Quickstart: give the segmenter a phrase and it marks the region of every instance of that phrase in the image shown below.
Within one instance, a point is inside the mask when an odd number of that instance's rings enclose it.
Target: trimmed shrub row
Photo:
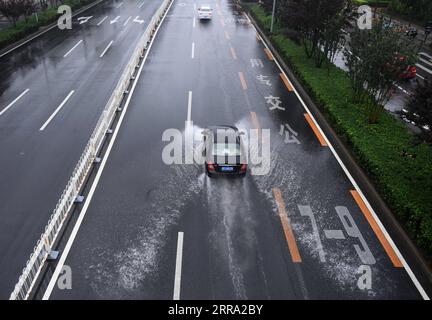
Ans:
[[[353,3],[357,5],[367,5],[375,7],[387,7],[389,4],[391,0],[353,0]]]

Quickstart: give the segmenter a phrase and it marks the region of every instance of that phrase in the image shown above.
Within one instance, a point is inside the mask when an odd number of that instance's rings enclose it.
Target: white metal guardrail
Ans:
[[[44,264],[47,259],[67,217],[69,212],[78,196],[88,173],[92,166],[118,109],[135,71],[141,60],[154,34],[157,27],[173,0],[164,0],[162,4],[152,18],[148,26],[139,41],[133,55],[130,60],[117,84],[100,117],[87,145],[86,146],[52,214],[31,255],[24,268],[19,280],[10,296],[9,300],[24,300],[28,298],[36,282]]]

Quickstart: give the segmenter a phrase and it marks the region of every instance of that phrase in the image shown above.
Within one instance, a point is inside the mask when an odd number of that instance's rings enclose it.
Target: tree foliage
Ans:
[[[35,4],[33,0],[0,0],[0,13],[3,14],[15,27],[19,17],[23,16],[27,19],[28,16],[31,15],[35,8]]]
[[[389,7],[390,10],[398,13],[408,17],[409,18],[424,21],[424,22],[428,21],[432,21],[432,1],[428,0],[391,0]]]
[[[343,30],[348,24],[348,20],[350,13],[351,1],[347,0],[287,0],[283,1],[279,1],[278,10],[278,18],[284,26],[296,31],[305,50],[307,56],[314,59],[317,67],[321,67],[327,57],[331,61],[334,57],[335,53],[340,49],[343,44]]]
[[[369,107],[369,122],[373,123],[377,122],[381,110],[388,101],[391,95],[394,84],[401,81],[401,75],[406,71],[407,67],[415,61],[414,49],[411,44],[403,40],[401,35],[391,30],[385,30],[380,22],[370,30],[361,30],[355,27],[350,34],[350,38],[348,44],[344,49],[344,54],[348,69],[348,74],[354,91],[353,100],[357,102],[363,102]]]
[[[268,12],[272,12],[273,0],[259,0],[260,3],[264,9]]]

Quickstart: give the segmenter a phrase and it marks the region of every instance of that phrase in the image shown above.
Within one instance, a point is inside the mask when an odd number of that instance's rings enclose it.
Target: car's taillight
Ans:
[[[242,164],[240,168],[241,173],[242,172],[245,172],[247,169],[247,164]]]
[[[207,169],[210,171],[214,171],[215,170],[214,163],[207,163]]]

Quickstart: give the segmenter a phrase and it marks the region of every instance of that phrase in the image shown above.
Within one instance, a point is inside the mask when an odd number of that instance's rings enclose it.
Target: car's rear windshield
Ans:
[[[216,156],[240,156],[241,151],[240,150],[240,146],[239,144],[229,143],[217,143],[213,145],[213,155]]]
[[[200,8],[200,11],[211,11],[211,8]]]

